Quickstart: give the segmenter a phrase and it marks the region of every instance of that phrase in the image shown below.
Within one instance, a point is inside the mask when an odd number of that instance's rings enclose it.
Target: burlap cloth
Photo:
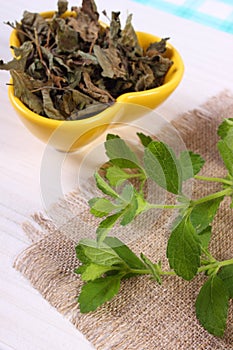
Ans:
[[[77,297],[82,283],[77,275],[73,271],[78,264],[75,254],[75,247],[80,237],[94,236],[97,222],[90,214],[85,196],[76,191],[54,205],[50,218],[40,213],[32,215],[32,221],[23,224],[24,230],[33,243],[18,256],[13,266],[23,274],[48,302],[73,323],[98,350],[110,349],[165,350],[208,350],[233,350],[233,306],[231,301],[226,332],[222,340],[209,334],[201,327],[196,318],[194,304],[200,287],[206,277],[200,274],[189,283],[177,277],[162,278],[164,283],[160,286],[145,276],[125,281],[122,285],[119,295],[95,312],[84,315],[80,314],[77,302]],[[217,136],[216,132],[219,122],[225,117],[233,117],[233,96],[229,91],[225,91],[219,95],[210,99],[206,104],[195,110],[188,112],[175,120],[174,124],[185,143],[187,148],[199,153],[207,160],[202,173],[212,176],[225,175],[223,166],[216,149]],[[143,252],[155,261],[162,260],[166,267],[165,251],[169,232],[170,215],[167,211],[154,217],[152,213],[146,215],[134,224],[121,230],[115,230],[115,234],[124,238],[130,237],[131,245],[136,253]],[[233,254],[233,236],[232,213],[228,208],[228,204],[226,200],[221,206],[217,218],[213,224],[213,240],[211,244],[211,251],[215,257],[222,260],[232,258]],[[216,185],[192,183],[192,195],[196,197],[204,195],[213,190]]]

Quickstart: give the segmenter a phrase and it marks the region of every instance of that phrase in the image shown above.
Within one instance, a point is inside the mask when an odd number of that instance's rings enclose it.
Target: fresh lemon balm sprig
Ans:
[[[211,224],[217,213],[221,202],[227,197],[231,198],[230,209],[233,205],[233,119],[225,119],[218,129],[219,140],[217,146],[226,169],[227,175],[223,178],[198,175],[205,162],[201,156],[190,151],[183,151],[177,156],[173,149],[163,142],[154,140],[149,136],[139,133],[138,136],[143,147],[143,154],[142,159],[131,149],[123,139],[116,135],[108,134],[105,144],[106,155],[110,159],[102,177],[97,171],[95,175],[96,186],[103,193],[103,197],[92,198],[89,202],[91,213],[98,218],[102,218],[96,231],[96,239],[82,239],[76,248],[77,256],[81,264],[76,270],[84,282],[78,300],[81,312],[85,313],[96,310],[99,306],[113,298],[119,291],[122,279],[143,275],[147,275],[161,285],[163,276],[176,275],[190,282],[197,274],[204,273],[207,277],[199,292],[195,305],[197,318],[204,328],[210,333],[216,336],[222,337],[226,327],[230,299],[233,298],[233,258],[221,261],[214,258],[209,249],[209,244],[211,240]],[[166,249],[166,255],[171,270],[164,270],[160,261],[154,263],[143,253],[138,257],[132,250],[116,237],[109,237],[108,234],[117,223],[123,226],[127,225],[139,215],[154,208],[168,210],[176,210],[178,214],[172,225]],[[197,199],[188,198],[184,193],[183,188],[186,181],[193,178],[197,181],[221,183],[222,188],[218,191]],[[166,192],[172,193],[176,200],[168,204],[152,203],[147,200],[145,188],[149,180],[155,183]]]

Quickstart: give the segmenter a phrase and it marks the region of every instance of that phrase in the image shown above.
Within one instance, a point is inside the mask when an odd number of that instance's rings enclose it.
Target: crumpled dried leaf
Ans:
[[[92,104],[91,104],[84,108],[79,110],[73,111],[71,115],[70,120],[72,120],[85,119],[95,115],[103,111],[107,108],[111,106],[111,103],[105,103],[107,104],[101,103],[96,102]]]
[[[58,16],[60,16],[65,13],[68,9],[68,1],[64,0],[58,0],[57,4],[58,8]]]
[[[45,39],[49,30],[49,26],[48,23],[40,14],[36,13],[32,13],[28,11],[24,11],[23,16],[21,22],[16,24],[16,29],[19,30],[18,35],[19,38],[22,43],[29,38],[34,38],[35,36],[35,32],[37,33],[39,40],[39,44],[42,45],[45,43]]]
[[[121,38],[120,43],[121,41],[121,45],[125,46],[131,51],[133,51],[134,55],[142,56],[143,54],[143,50],[141,46],[139,44],[136,33],[132,25],[132,14],[130,14],[127,18],[125,27],[124,28],[122,31]]]
[[[97,7],[94,0],[83,0],[82,5],[81,12],[85,13],[86,14],[90,17],[90,19],[97,23],[99,19],[99,14],[97,10]]]
[[[111,22],[110,25],[110,29],[109,33],[110,39],[111,44],[114,44],[116,47],[118,44],[119,40],[121,36],[121,24],[119,16],[120,16],[120,12],[112,12]]]
[[[85,85],[86,86],[82,85],[82,90],[84,91],[90,96],[99,101],[103,103],[108,103],[110,99],[111,100],[114,101],[114,98],[106,91],[99,88],[92,83],[90,76],[88,73],[89,72],[83,72],[83,77]]]
[[[140,67],[140,72],[142,72],[141,76],[138,78],[137,79],[135,86],[135,90],[137,91],[141,91],[149,89],[153,86],[155,78],[154,80],[154,77],[153,72],[149,65],[142,62],[141,61],[139,65]]]
[[[36,95],[30,91],[30,88],[34,88],[34,84],[30,81],[28,77],[25,73],[14,70],[11,70],[11,75],[14,82],[14,92],[15,96],[19,98],[26,106],[34,112],[38,114],[42,114],[43,112],[43,105],[41,99]]]
[[[91,43],[96,41],[98,37],[98,35],[100,28],[99,24],[95,22],[90,19],[87,14],[80,12],[79,13],[77,18],[76,18],[71,17],[69,20],[68,25],[74,29],[77,33],[79,33],[81,38],[86,42],[91,42]]]
[[[145,52],[140,46],[132,22],[132,14],[127,17],[125,27],[121,29],[120,12],[112,12],[110,27],[102,27],[99,22],[99,14],[94,0],[82,0],[82,7],[74,7],[72,16],[64,17],[68,4],[66,0],[58,0],[58,10],[51,19],[44,19],[40,14],[24,11],[22,20],[14,25],[8,22],[10,26],[16,29],[21,44],[20,48],[14,48],[15,58],[7,64],[0,60],[0,69],[11,71],[16,94],[27,106],[35,112],[45,117],[62,120],[72,120],[78,118],[85,118],[106,108],[119,96],[127,92],[147,90],[162,85],[165,76],[173,61],[166,57],[166,46],[167,38],[155,43],[151,43]]]
[[[42,92],[42,94],[44,110],[47,116],[52,119],[61,120],[65,120],[65,118],[54,106],[52,99],[50,95],[50,91],[48,89],[44,89],[40,92]]]
[[[56,39],[56,41],[58,53],[62,53],[71,52],[75,51],[78,47],[78,37],[77,32],[68,25],[67,25],[65,20],[61,18],[60,18],[56,20],[57,26]]]
[[[0,62],[0,70],[14,70],[18,71],[23,72],[26,70],[26,65],[29,57],[33,51],[33,46],[31,42],[24,42],[19,48],[15,47],[11,47],[14,51],[15,58],[14,58],[10,61],[8,63],[4,63],[1,59]]]
[[[164,38],[160,40],[160,41],[152,43],[149,46],[146,50],[146,55],[149,56],[154,56],[160,54],[162,54],[166,52],[166,44],[169,39],[170,38]]]
[[[106,49],[102,49],[100,46],[96,45],[94,47],[94,53],[97,58],[100,65],[103,71],[102,70],[101,74],[103,77],[114,78],[121,78],[126,79],[127,73],[126,69],[125,68],[122,64],[121,58],[119,56],[119,52],[114,46],[110,46]]]

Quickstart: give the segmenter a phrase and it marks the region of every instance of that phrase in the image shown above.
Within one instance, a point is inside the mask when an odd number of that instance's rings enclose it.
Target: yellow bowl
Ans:
[[[55,148],[62,151],[74,151],[88,144],[99,136],[113,123],[128,123],[146,114],[147,111],[155,108],[165,101],[176,88],[182,79],[184,68],[182,58],[178,52],[171,44],[167,44],[167,55],[173,62],[166,76],[162,86],[140,92],[124,93],[116,99],[116,103],[94,116],[85,119],[72,121],[59,121],[54,119],[50,119],[39,115],[33,112],[22,103],[18,98],[14,96],[14,90],[12,85],[9,86],[9,98],[12,104],[23,123],[29,129],[31,133],[42,141],[49,144]],[[157,36],[142,32],[137,32],[139,43],[144,48],[148,47],[151,43],[160,39]],[[13,30],[10,39],[10,45],[15,46],[20,45],[16,30]],[[40,14],[46,18],[51,18],[55,12],[51,11]],[[72,12],[67,12],[66,16],[73,15]]]

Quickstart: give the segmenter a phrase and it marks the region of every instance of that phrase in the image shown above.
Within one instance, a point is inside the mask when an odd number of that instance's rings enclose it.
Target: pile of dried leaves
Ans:
[[[110,26],[104,28],[99,22],[99,15],[94,0],[83,0],[81,7],[72,7],[72,15],[64,16],[68,6],[67,1],[61,0],[58,3],[58,10],[51,19],[45,19],[39,14],[25,11],[21,22],[16,24],[6,23],[17,30],[21,46],[12,48],[15,54],[15,58],[7,64],[0,60],[0,69],[9,70],[13,79],[14,93],[22,102],[35,112],[46,117],[61,120],[70,120],[79,119],[99,112],[114,102],[117,97],[124,93],[150,89],[161,85],[172,61],[165,57],[167,39],[163,39],[150,45],[144,53],[139,44],[131,22],[132,15],[128,16],[124,29],[121,29],[120,12],[112,12]]]

